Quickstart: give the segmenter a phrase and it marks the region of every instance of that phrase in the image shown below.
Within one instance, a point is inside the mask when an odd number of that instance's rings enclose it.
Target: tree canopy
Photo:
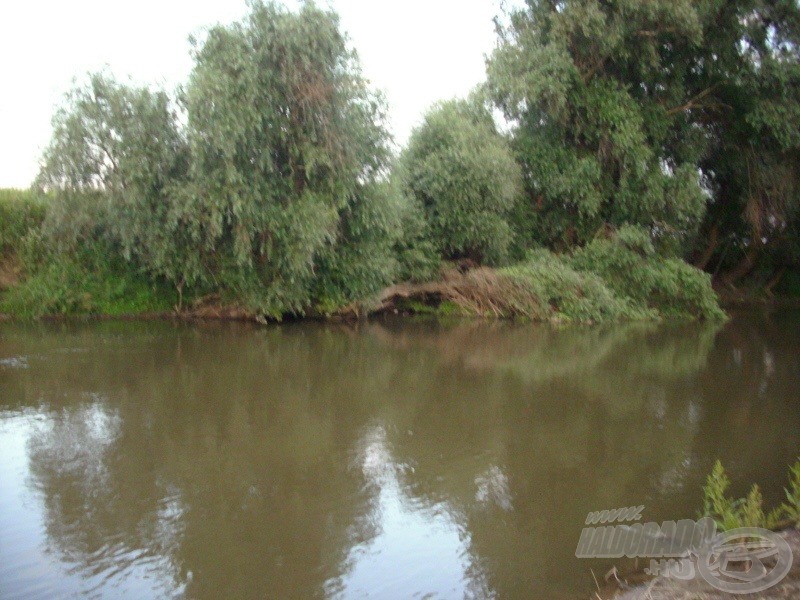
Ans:
[[[422,125],[414,131],[401,160],[401,176],[408,191],[425,210],[431,236],[441,255],[447,258],[468,258],[480,263],[497,264],[507,260],[513,240],[513,230],[509,221],[522,187],[521,173],[507,141],[497,133],[491,114],[477,98],[467,101],[452,101],[439,104],[427,114]]]
[[[299,309],[308,303],[317,260],[336,245],[344,231],[343,220],[354,211],[355,204],[366,202],[375,195],[367,190],[388,165],[388,135],[383,125],[383,102],[368,87],[334,13],[306,3],[295,13],[274,4],[255,3],[245,21],[229,27],[215,26],[195,52],[196,65],[187,88],[192,181],[195,187],[190,193],[193,213],[201,215],[202,245],[214,254],[213,260],[229,260],[237,275],[250,276],[267,291],[264,307]]]
[[[37,184],[41,187],[57,191],[47,222],[50,232],[63,246],[72,247],[81,241],[100,236],[120,249],[126,258],[136,260],[156,274],[176,277],[184,257],[176,255],[174,249],[174,227],[170,227],[173,204],[171,199],[175,186],[185,181],[188,167],[188,147],[179,123],[178,110],[165,92],[120,84],[104,73],[97,73],[90,76],[85,86],[75,88],[55,117],[53,138],[45,152]]]
[[[115,81],[102,72],[75,89],[55,116],[53,140],[44,155],[38,186],[52,192],[43,225],[34,234],[16,236],[32,249],[39,241],[68,266],[43,269],[37,290],[62,289],[65,307],[84,303],[63,281],[51,282],[62,270],[78,280],[99,265],[128,272],[120,289],[173,287],[181,304],[184,293],[272,318],[359,309],[394,283],[420,284],[461,271],[487,266],[505,268],[449,280],[448,286],[423,288],[425,301],[448,303],[451,298],[479,297],[485,290],[455,288],[491,282],[497,294],[519,289],[540,314],[559,313],[581,319],[666,315],[719,317],[710,277],[689,262],[731,283],[756,272],[768,291],[787,268],[800,272],[800,44],[800,4],[791,0],[530,0],[497,19],[498,45],[487,61],[487,82],[467,98],[442,101],[431,108],[398,157],[394,154],[382,95],[371,88],[336,14],[307,1],[292,11],[273,1],[252,0],[243,21],[212,27],[193,42],[194,69],[178,95]]]
[[[515,127],[515,145],[526,179],[531,234],[550,245],[568,247],[588,241],[601,226],[640,225],[674,251],[688,255],[710,235],[717,240],[700,263],[706,266],[726,235],[743,253],[780,240],[798,203],[796,183],[798,138],[798,28],[800,13],[796,0],[561,0],[528,0],[523,8],[512,11],[504,22],[498,22],[499,46],[488,62],[489,87],[505,116]]]
[[[54,139],[46,153],[39,184],[57,191],[53,222],[75,234],[80,220],[106,233],[146,270],[171,280],[181,288],[186,284],[226,289],[253,308],[273,316],[302,311],[316,302],[341,302],[372,293],[391,282],[398,266],[390,252],[399,235],[402,199],[386,197],[384,182],[390,159],[382,98],[369,88],[335,14],[307,2],[295,13],[273,3],[253,2],[245,21],[211,28],[194,49],[195,67],[180,100],[186,115],[184,128],[167,94],[121,85],[100,74],[92,76],[87,86],[77,88],[56,118]],[[93,200],[111,213],[94,210]],[[360,261],[357,269],[346,261]]]

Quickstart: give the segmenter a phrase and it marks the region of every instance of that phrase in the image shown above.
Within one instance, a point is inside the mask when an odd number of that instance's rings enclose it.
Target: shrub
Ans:
[[[90,314],[119,315],[171,310],[178,301],[173,288],[166,282],[154,282],[144,274],[136,270],[103,245],[98,244],[73,254],[52,254],[25,280],[8,290],[0,300],[0,313],[7,313],[23,319],[29,319],[49,315]]]
[[[316,294],[326,309],[383,282],[392,268],[383,250],[393,238],[376,240],[397,225],[388,223],[390,206],[379,207],[373,188],[385,173],[390,155],[382,98],[371,91],[335,14],[306,1],[295,13],[272,2],[253,1],[248,16],[239,24],[212,27],[194,52],[195,66],[186,89],[192,192],[189,197],[191,227],[198,232],[195,246],[208,255],[207,267],[221,288],[239,294],[250,308],[269,315],[301,314],[314,304]]]
[[[125,259],[145,268],[155,276],[165,276],[176,282],[184,279],[182,254],[177,243],[180,238],[172,227],[173,189],[187,177],[188,147],[175,104],[165,92],[122,84],[102,72],[89,75],[86,85],[78,85],[69,94],[53,120],[53,136],[44,154],[42,168],[37,178],[37,187],[54,192],[45,228],[46,234],[64,250],[103,239],[117,247]]]
[[[339,214],[339,228],[335,242],[321,256],[318,262],[318,275],[314,283],[314,301],[319,311],[326,314],[354,301],[371,297],[393,282],[398,274],[399,266],[395,254],[395,243],[402,233],[403,204],[405,200],[389,182],[382,182],[362,188]]]
[[[293,12],[274,2],[254,1],[242,23],[212,27],[194,49],[195,66],[179,106],[163,92],[121,84],[102,73],[91,75],[87,84],[72,91],[54,119],[54,135],[44,157],[38,185],[53,191],[56,199],[44,225],[43,240],[60,253],[78,253],[99,243],[113,252],[128,271],[171,282],[179,294],[210,292],[262,314],[278,318],[288,313],[301,314],[317,303],[326,310],[392,282],[398,269],[392,248],[400,236],[400,205],[381,188],[390,157],[382,98],[371,91],[334,13],[307,2]],[[60,281],[56,270],[41,275],[48,282]]]
[[[653,317],[653,313],[635,307],[623,296],[619,296],[599,277],[592,273],[576,271],[568,262],[546,250],[540,250],[531,253],[525,263],[501,269],[500,273],[528,290],[560,320],[584,322],[600,322],[614,320]]]
[[[730,485],[730,481],[721,462],[717,460],[703,490],[703,516],[713,518],[720,530],[725,531],[745,527],[751,527],[773,529],[779,525],[783,512],[783,506],[768,513],[764,513],[762,496],[758,486],[754,484],[746,498],[738,499],[731,499],[726,495]]]
[[[398,263],[397,280],[402,281],[410,281],[417,282],[427,280],[434,277],[441,262],[437,249],[431,239],[430,227],[425,218],[424,209],[416,198],[400,188],[396,191],[402,195],[400,216],[401,234],[395,241],[394,250]]]
[[[609,238],[596,239],[575,253],[570,263],[577,271],[593,273],[601,277],[617,295],[630,298],[633,303],[643,309],[654,309],[663,316],[689,318],[723,319],[724,315],[712,286],[710,276],[679,259],[662,257],[656,253],[646,233],[631,227],[625,227]]]
[[[789,488],[785,490],[787,501],[783,506],[785,513],[795,526],[800,528],[800,459],[791,467],[790,474],[790,484]]]

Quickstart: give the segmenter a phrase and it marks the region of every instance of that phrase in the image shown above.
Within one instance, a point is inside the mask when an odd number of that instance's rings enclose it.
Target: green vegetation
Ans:
[[[576,252],[572,261],[574,267],[583,272],[596,274],[619,296],[628,298],[630,303],[642,310],[653,310],[663,316],[718,319],[724,317],[711,286],[710,276],[692,267],[680,259],[660,256],[655,251],[649,236],[642,230],[628,226],[621,229],[609,239],[596,239]]]
[[[45,211],[44,199],[29,191],[0,189],[0,256],[13,252],[20,246],[24,237],[32,230],[36,229],[44,219]]]
[[[34,237],[44,218],[46,210],[44,200],[37,195],[29,191],[13,190],[0,190],[0,303],[2,302],[2,295],[5,290],[15,288],[25,275],[25,267],[23,259],[27,253],[25,250],[34,247]],[[3,311],[2,304],[0,305],[0,315]]]
[[[787,517],[793,522],[794,526],[800,528],[800,460],[792,466],[790,473],[790,487],[784,491],[788,502],[782,506]]]
[[[601,277],[593,273],[577,271],[569,261],[544,250],[531,253],[526,262],[502,269],[501,273],[513,281],[541,303],[539,318],[551,317],[563,321],[596,322],[624,319],[651,318],[655,316],[641,307],[635,307],[627,297],[615,294]]]
[[[556,254],[545,249],[531,250],[523,261],[496,270],[474,269],[462,275],[450,271],[436,285],[424,284],[410,287],[405,296],[396,306],[399,310],[423,313],[424,299],[437,298],[440,313],[443,306],[450,315],[459,306],[461,314],[483,316],[520,317],[559,322],[601,323],[610,321],[670,318],[719,320],[724,318],[710,284],[710,276],[677,259],[659,257],[626,245],[626,230],[605,239],[597,239],[573,254]]]
[[[667,0],[602,2],[598,0],[527,0],[524,7],[512,11],[500,26],[500,45],[488,62],[488,90],[514,128],[514,146],[526,176],[528,231],[532,239],[562,249],[589,242],[601,227],[635,225],[647,229],[660,251],[678,254],[734,283],[761,263],[774,272],[785,266],[798,266],[798,181],[800,149],[797,121],[800,110],[800,8],[794,0]]]
[[[33,318],[45,315],[93,314],[98,315],[125,315],[172,311],[179,300],[174,288],[162,282],[156,282],[131,268],[129,264],[100,245],[61,257],[52,255],[46,259],[22,285],[12,287],[0,300],[0,313],[8,313],[23,318]]]
[[[56,117],[53,139],[38,184],[58,191],[45,228],[47,238],[68,251],[103,241],[140,272],[171,283],[180,295],[219,292],[226,300],[242,302],[253,312],[277,318],[289,313],[300,314],[316,305],[329,308],[376,292],[393,281],[398,266],[392,251],[403,210],[398,199],[388,196],[379,176],[388,166],[388,136],[382,124],[381,100],[369,91],[333,14],[306,3],[297,14],[271,4],[254,3],[246,21],[229,27],[215,26],[194,50],[196,65],[179,107],[163,93],[121,86],[102,75],[92,76],[86,88],[76,90]],[[178,109],[185,109],[188,125],[180,128]]]
[[[513,231],[509,219],[521,193],[522,176],[508,143],[496,130],[491,114],[476,98],[470,101],[453,101],[440,104],[428,113],[423,124],[413,134],[401,159],[401,174],[405,187],[424,209],[431,236],[441,256],[447,259],[471,259],[474,263],[496,265],[507,261],[513,240]]]
[[[774,529],[786,524],[800,526],[800,460],[790,468],[790,488],[785,490],[788,502],[768,512],[764,511],[762,494],[758,486],[754,484],[746,498],[736,499],[729,498],[726,494],[730,485],[730,481],[721,462],[716,462],[704,488],[704,501],[703,516],[712,517],[720,530],[725,531],[745,527],[752,527]]]
[[[54,117],[53,139],[44,154],[35,192],[0,194],[0,311],[26,317],[50,314],[143,312],[215,304],[258,318],[367,312],[395,297],[403,309],[583,322],[670,317],[716,319],[723,317],[706,269],[729,287],[749,277],[767,292],[794,289],[800,266],[798,179],[800,152],[800,9],[794,0],[529,1],[498,20],[499,45],[487,62],[487,83],[467,98],[443,102],[431,108],[398,158],[392,154],[382,97],[370,88],[335,14],[306,1],[294,12],[274,2],[251,1],[249,14],[238,24],[214,26],[193,43],[194,70],[178,95],[121,83],[100,72],[72,91]],[[393,284],[412,286],[391,293]]]

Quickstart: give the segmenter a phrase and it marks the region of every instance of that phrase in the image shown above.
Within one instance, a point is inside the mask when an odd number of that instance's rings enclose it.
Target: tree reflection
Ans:
[[[736,373],[723,367],[732,345],[743,344],[748,358],[758,343],[773,353],[763,375],[785,393],[795,384],[777,340],[730,342],[730,331],[694,326],[629,326],[563,329],[507,324],[462,323],[456,326],[383,322],[350,327],[300,325],[262,329],[223,326],[188,328],[165,325],[109,325],[11,333],[0,344],[2,352],[28,355],[29,366],[0,378],[0,392],[11,404],[34,406],[43,419],[29,437],[30,479],[42,497],[48,544],[83,577],[123,578],[127,569],[143,568],[169,593],[197,597],[349,597],[369,588],[399,595],[428,590],[477,597],[526,597],[581,592],[581,576],[589,570],[572,557],[587,512],[645,503],[648,518],[694,517],[706,460],[712,460],[725,442],[711,443],[714,421],[737,412]],[[771,420],[771,435],[793,426]],[[724,371],[730,384],[712,377],[708,368]],[[754,377],[744,367],[738,379]]]

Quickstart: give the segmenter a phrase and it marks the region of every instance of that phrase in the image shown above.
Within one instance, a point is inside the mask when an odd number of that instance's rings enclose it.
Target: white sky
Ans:
[[[50,121],[55,108],[76,77],[106,67],[119,79],[163,86],[170,90],[186,80],[192,65],[189,53],[188,35],[216,23],[227,23],[242,17],[247,10],[243,0],[0,0],[0,187],[28,187],[37,172],[39,158],[50,137]],[[388,96],[392,129],[398,143],[403,144],[425,110],[435,101],[463,95],[484,79],[484,56],[492,50],[495,40],[492,18],[502,10],[500,0],[319,0],[320,5],[330,4],[341,15],[342,25],[360,56],[365,75]]]

